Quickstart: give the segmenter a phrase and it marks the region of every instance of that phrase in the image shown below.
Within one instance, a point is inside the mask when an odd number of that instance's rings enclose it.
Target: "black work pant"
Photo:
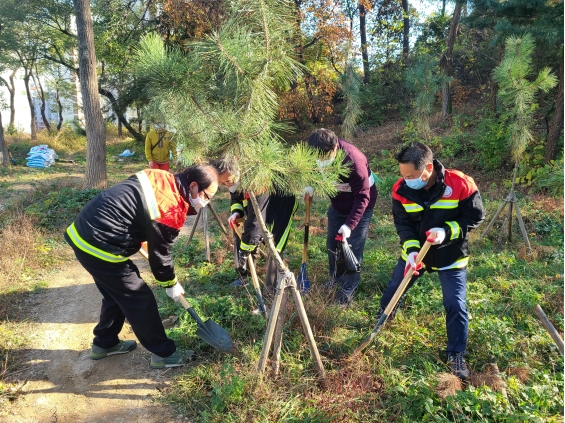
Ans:
[[[93,344],[102,348],[111,348],[119,342],[118,336],[127,317],[133,331],[142,345],[149,351],[161,357],[168,357],[176,351],[175,342],[166,336],[158,311],[158,307],[152,291],[143,280],[136,265],[130,260],[119,263],[112,263],[101,260],[90,255],[71,245],[79,262],[92,276],[96,285],[103,297],[99,321],[93,331],[94,335]]]

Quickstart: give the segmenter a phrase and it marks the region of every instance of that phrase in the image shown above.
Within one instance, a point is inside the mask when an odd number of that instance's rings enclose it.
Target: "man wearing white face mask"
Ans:
[[[339,193],[330,199],[331,203],[327,213],[328,219],[327,245],[329,260],[330,285],[338,284],[339,288],[336,299],[339,304],[348,304],[352,299],[354,292],[360,283],[360,273],[337,274],[335,253],[340,241],[336,240],[336,236],[343,242],[348,242],[359,263],[362,264],[363,252],[366,239],[368,235],[369,225],[378,194],[374,178],[366,157],[360,150],[351,144],[337,137],[333,131],[321,128],[312,132],[307,141],[309,145],[316,148],[325,155],[323,159],[318,160],[318,166],[322,169],[330,165],[335,159],[338,150],[342,150],[346,154],[342,164],[350,168],[350,174],[341,178],[340,182],[336,187]],[[305,195],[312,196],[313,190],[309,186],[305,190]]]
[[[379,318],[392,298],[404,276],[411,266],[415,272],[407,290],[423,271],[438,272],[442,290],[444,307],[446,312],[447,348],[448,363],[453,374],[465,380],[469,375],[464,358],[466,349],[468,330],[468,316],[465,303],[466,293],[466,268],[468,260],[468,233],[482,222],[485,215],[480,194],[472,178],[456,170],[445,169],[439,161],[433,159],[432,151],[424,144],[413,142],[401,150],[397,156],[401,177],[393,187],[393,204],[392,209],[395,226],[400,238],[402,251],[391,279],[381,298],[381,309],[376,317]],[[423,265],[416,265],[415,260],[421,247],[426,240],[433,242],[432,246],[423,259]],[[394,318],[394,310],[389,318]]]
[[[187,215],[194,215],[198,209],[204,207],[216,192],[218,175],[215,169],[210,166],[191,166],[181,173],[175,175],[163,170],[143,170],[126,180],[100,193],[87,204],[66,231],[65,238],[74,251],[78,261],[92,276],[96,285],[103,297],[99,323],[94,329],[94,338],[90,358],[97,360],[113,355],[127,353],[136,347],[136,341],[120,341],[118,337],[126,317],[141,344],[152,353],[150,367],[155,368],[177,367],[184,364],[185,358],[176,352],[175,343],[166,336],[152,291],[141,278],[138,268],[129,258],[139,250],[142,243],[147,242],[151,270],[159,286],[166,289],[167,295],[177,302],[185,292],[177,280],[171,254],[173,243],[185,221]]]

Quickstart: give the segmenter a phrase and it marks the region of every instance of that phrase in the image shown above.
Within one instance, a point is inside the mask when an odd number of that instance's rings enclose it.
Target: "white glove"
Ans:
[[[232,230],[235,230],[236,222],[236,218],[237,220],[240,216],[241,215],[237,212],[234,212],[228,219],[228,223],[229,225]]]
[[[435,227],[437,228],[432,228],[426,232],[427,237],[427,241],[432,242],[432,245],[437,245],[442,243],[445,239],[446,235],[446,231],[442,228],[439,228]],[[435,237],[430,234],[435,233]]]
[[[178,302],[182,294],[183,296],[185,292],[181,285],[177,282],[174,286],[167,288],[166,289],[166,294],[176,302]]]
[[[313,197],[313,193],[314,191],[313,187],[309,186],[307,186],[304,188],[303,195],[304,199],[306,199],[306,195],[310,195],[308,196]]]
[[[421,270],[423,266],[422,267],[422,262],[417,265],[416,264],[416,259],[418,255],[418,252],[413,252],[408,255],[406,262],[405,271],[404,270],[404,275],[405,277],[410,267],[414,270],[413,276],[418,276],[419,274],[419,270]]]
[[[338,231],[338,234],[340,234],[344,237],[343,238],[342,242],[346,242],[347,238],[349,238],[351,234],[351,229],[347,226],[345,225],[346,224],[342,225]]]

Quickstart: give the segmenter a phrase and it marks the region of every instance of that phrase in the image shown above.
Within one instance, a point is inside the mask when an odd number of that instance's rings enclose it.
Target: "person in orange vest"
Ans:
[[[87,204],[65,232],[65,239],[72,248],[78,261],[92,276],[96,285],[103,297],[99,322],[93,330],[94,336],[90,358],[96,360],[117,354],[127,353],[136,348],[136,340],[123,341],[118,338],[126,317],[141,344],[152,353],[150,367],[158,369],[185,365],[186,357],[178,353],[174,342],[166,336],[159,314],[157,304],[152,291],[143,280],[137,267],[129,257],[138,252],[142,243],[147,242],[150,267],[158,285],[166,290],[167,295],[177,302],[185,292],[177,279],[171,254],[174,241],[185,222],[187,215],[193,215],[208,203],[218,189],[218,174],[214,167],[200,165],[190,167],[177,175],[161,170],[142,170],[124,181],[100,193]]]
[[[176,165],[177,157],[176,143],[172,136],[172,134],[165,129],[164,125],[155,124],[147,134],[145,144],[145,153],[150,169],[159,169],[169,171],[170,169],[170,157],[172,156],[173,161]]]

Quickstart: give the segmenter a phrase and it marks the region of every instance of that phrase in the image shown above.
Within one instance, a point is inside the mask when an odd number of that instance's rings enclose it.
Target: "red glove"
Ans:
[[[404,272],[404,276],[406,276],[410,268],[414,269],[413,275],[418,277],[419,273],[419,269],[420,271],[423,267],[423,265],[421,262],[416,265],[416,258],[418,254],[417,252],[413,252],[408,255]]]

